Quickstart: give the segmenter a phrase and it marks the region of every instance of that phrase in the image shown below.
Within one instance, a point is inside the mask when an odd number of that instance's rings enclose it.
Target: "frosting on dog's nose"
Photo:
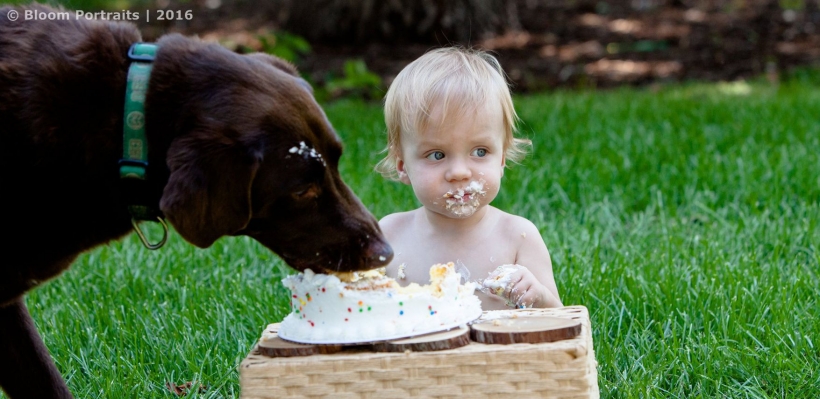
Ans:
[[[365,266],[369,269],[384,266],[390,263],[394,255],[392,248],[388,243],[382,240],[373,240],[368,246],[365,253]]]

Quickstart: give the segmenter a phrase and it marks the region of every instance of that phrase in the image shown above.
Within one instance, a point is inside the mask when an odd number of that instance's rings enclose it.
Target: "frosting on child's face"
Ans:
[[[445,202],[445,209],[449,211],[456,217],[468,217],[475,213],[475,212],[481,204],[482,197],[486,196],[485,181],[483,178],[477,181],[475,180],[469,182],[465,187],[461,187],[455,190],[449,190],[442,196]]]
[[[505,134],[501,106],[486,106],[460,117],[453,116],[442,122],[435,108],[431,113],[427,129],[419,133],[402,135],[402,158],[398,164],[398,170],[402,181],[412,186],[416,196],[428,210],[449,218],[468,218],[478,213],[496,197],[499,188],[505,162],[503,145]]]

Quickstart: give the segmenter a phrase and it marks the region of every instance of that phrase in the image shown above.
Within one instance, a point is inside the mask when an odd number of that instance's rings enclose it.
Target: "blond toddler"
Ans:
[[[514,137],[517,117],[504,73],[495,57],[485,52],[454,47],[432,50],[411,63],[400,72],[391,85],[385,98],[385,117],[388,133],[387,155],[375,168],[386,177],[410,185],[422,206],[418,209],[387,215],[379,223],[394,251],[395,256],[387,268],[388,275],[403,283],[427,283],[429,265],[453,261],[464,265],[473,279],[483,280],[488,288],[502,280],[504,285],[479,294],[484,310],[508,307],[557,307],[562,305],[554,278],[549,252],[537,228],[527,219],[504,212],[490,205],[498,193],[507,162],[517,162],[526,155],[531,141]],[[503,279],[498,273],[508,273]]]

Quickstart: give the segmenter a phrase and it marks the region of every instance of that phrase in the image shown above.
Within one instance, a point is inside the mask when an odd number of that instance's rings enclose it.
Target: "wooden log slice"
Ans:
[[[323,345],[303,344],[287,341],[277,337],[270,340],[260,341],[257,346],[259,354],[271,357],[281,357],[308,356],[318,354],[329,354],[336,353],[342,350],[342,345]]]
[[[278,324],[270,324],[257,344],[257,351],[262,355],[272,357],[281,357],[308,356],[318,354],[330,354],[338,352],[343,349],[342,345],[327,345],[305,344],[288,341],[278,337]]]
[[[436,351],[449,349],[453,349],[468,345],[470,342],[470,329],[465,326],[461,326],[447,331],[431,333],[413,337],[389,341],[373,344],[373,350],[380,352],[388,352],[421,351]]]
[[[581,334],[581,325],[579,321],[570,319],[544,316],[532,317],[503,318],[479,322],[471,325],[471,337],[474,341],[487,344],[537,343],[550,342],[573,338]]]

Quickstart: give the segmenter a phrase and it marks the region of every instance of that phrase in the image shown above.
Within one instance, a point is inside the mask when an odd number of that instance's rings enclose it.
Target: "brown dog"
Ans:
[[[19,19],[9,18],[11,7],[0,8],[0,173],[7,213],[22,216],[0,246],[6,257],[0,268],[0,386],[11,398],[71,396],[34,327],[22,298],[25,292],[66,269],[79,253],[127,234],[133,229],[127,205],[135,201],[157,209],[186,240],[204,249],[224,235],[251,235],[298,270],[364,270],[388,264],[393,255],[375,220],[340,178],[337,167],[343,147],[307,85],[289,63],[266,55],[240,55],[215,45],[171,34],[160,39],[145,99],[145,132],[148,152],[146,179],[136,192],[120,179],[118,162],[123,156],[123,118],[130,45],[141,40],[138,30],[129,24],[82,20],[24,20],[25,10],[57,11],[37,5],[16,8]],[[26,247],[34,248],[12,262],[10,255]]]

